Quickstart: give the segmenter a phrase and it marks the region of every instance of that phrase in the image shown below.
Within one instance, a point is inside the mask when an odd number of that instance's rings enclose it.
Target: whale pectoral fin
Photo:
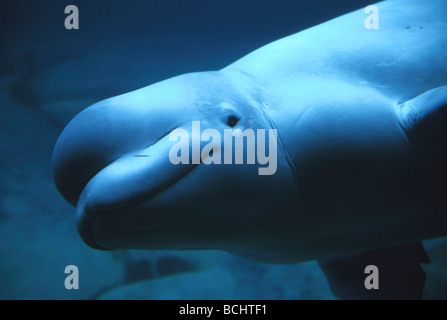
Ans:
[[[433,137],[447,131],[447,86],[443,86],[426,92],[410,100],[400,104],[400,123],[407,135],[409,139],[415,142]]]
[[[358,254],[324,260],[318,262],[320,266],[327,278],[332,291],[335,296],[340,299],[406,299],[417,300],[422,299],[426,275],[420,265],[422,263],[429,263],[430,261],[421,242],[388,247]],[[377,266],[377,269],[368,270],[367,266]],[[373,285],[377,285],[378,289],[372,288],[366,289]]]

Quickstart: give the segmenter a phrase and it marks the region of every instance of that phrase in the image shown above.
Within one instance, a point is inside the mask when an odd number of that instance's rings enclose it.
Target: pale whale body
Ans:
[[[186,74],[98,103],[79,114],[66,128],[57,142],[53,157],[55,182],[63,196],[77,208],[78,230],[86,243],[97,249],[220,249],[256,260],[279,263],[291,263],[319,259],[335,291],[341,297],[363,296],[364,265],[359,264],[361,280],[343,271],[363,260],[366,264],[382,264],[389,268],[396,287],[381,290],[385,297],[417,297],[424,279],[418,264],[427,259],[418,241],[447,235],[447,18],[447,0],[407,1],[386,1],[376,4],[380,11],[380,29],[368,31],[364,26],[365,12],[360,10],[272,43],[250,54],[220,71]],[[173,143],[166,137],[174,128],[189,128],[192,121],[201,121],[202,128],[278,129],[278,166],[275,175],[259,176],[255,165],[171,165],[167,155]],[[409,278],[418,284],[409,289],[405,285]],[[354,290],[340,290],[339,282]]]

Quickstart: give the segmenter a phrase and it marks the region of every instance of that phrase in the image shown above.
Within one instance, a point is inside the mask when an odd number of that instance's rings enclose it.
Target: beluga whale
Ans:
[[[217,249],[250,259],[272,263],[294,263],[317,260],[327,277],[332,290],[337,297],[347,299],[420,299],[423,293],[425,274],[420,264],[430,262],[421,241],[447,236],[447,11],[447,0],[390,0],[376,3],[380,16],[379,29],[366,29],[364,8],[276,41],[258,49],[221,70],[184,74],[97,103],[81,112],[67,126],[57,141],[52,158],[54,181],[62,196],[76,208],[78,232],[90,247],[101,250],[135,249],[158,250],[184,250]],[[373,265],[380,273],[380,287],[367,289],[365,269]],[[274,164],[266,175],[259,172]]]

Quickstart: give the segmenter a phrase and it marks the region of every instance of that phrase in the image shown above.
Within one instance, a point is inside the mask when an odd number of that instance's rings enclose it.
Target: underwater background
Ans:
[[[325,277],[315,262],[290,265],[276,265],[257,263],[217,251],[131,251],[100,252],[87,247],[78,235],[75,224],[75,209],[65,202],[53,185],[51,169],[51,154],[57,138],[65,126],[75,115],[95,102],[149,85],[176,75],[195,71],[218,70],[263,45],[348,12],[365,7],[374,2],[359,0],[328,1],[272,0],[97,0],[93,1],[37,0],[3,0],[0,7],[0,299],[333,299]],[[447,245],[444,239],[424,243],[433,263],[425,268],[428,274],[425,297],[429,299],[447,299]],[[78,6],[80,21],[79,30],[68,30],[64,28],[65,7],[71,4]],[[79,269],[79,290],[67,290],[64,285],[66,265],[76,265]]]

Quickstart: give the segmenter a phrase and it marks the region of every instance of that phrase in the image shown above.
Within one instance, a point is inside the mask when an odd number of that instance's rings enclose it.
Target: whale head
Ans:
[[[104,250],[125,249],[220,249],[261,260],[268,247],[275,251],[285,240],[280,238],[293,236],[298,218],[298,196],[296,175],[280,139],[281,132],[276,129],[253,97],[239,89],[218,71],[183,75],[122,95],[99,102],[83,111],[69,123],[58,139],[53,155],[53,175],[56,186],[65,199],[77,208],[77,226],[82,239],[91,247]],[[277,157],[267,164],[265,160],[268,155]],[[224,139],[231,131],[229,148]],[[258,141],[264,140],[264,151]]]

